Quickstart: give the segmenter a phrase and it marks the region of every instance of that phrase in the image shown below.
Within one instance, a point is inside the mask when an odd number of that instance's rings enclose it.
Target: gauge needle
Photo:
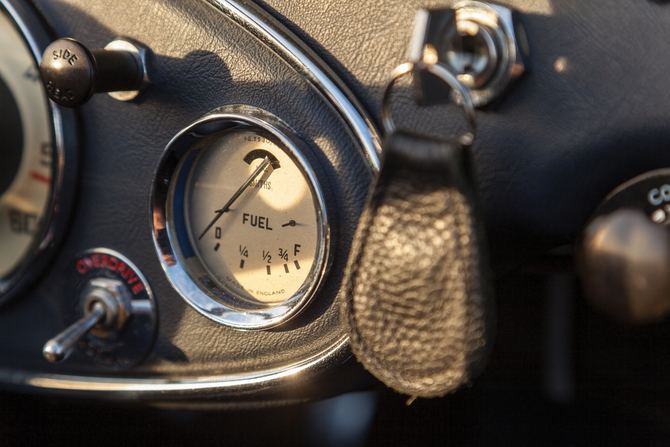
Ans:
[[[266,156],[263,161],[241,186],[229,200],[221,210],[216,210],[217,214],[207,227],[205,229],[199,237],[198,240],[202,239],[202,238],[207,232],[216,222],[229,208],[234,202],[246,189],[258,175],[266,169],[271,162],[270,158]]]

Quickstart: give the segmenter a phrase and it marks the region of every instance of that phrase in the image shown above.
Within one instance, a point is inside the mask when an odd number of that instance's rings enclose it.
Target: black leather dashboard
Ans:
[[[135,378],[177,378],[235,374],[287,366],[327,351],[333,353],[333,365],[350,358],[348,351],[334,349],[343,338],[336,300],[353,235],[374,171],[335,109],[295,67],[280,58],[271,46],[217,9],[215,1],[36,1],[31,2],[54,37],[72,36],[93,48],[100,48],[117,36],[130,36],[153,50],[154,84],[136,102],[122,103],[98,94],[76,112],[79,165],[71,221],[54,258],[42,276],[17,299],[0,309],[0,368],[32,373]],[[499,278],[550,249],[575,242],[590,213],[609,191],[635,175],[670,164],[668,121],[670,114],[667,80],[670,64],[664,48],[670,33],[670,10],[662,1],[519,1],[508,2],[525,28],[531,52],[529,69],[504,98],[477,113],[478,133],[473,150],[493,269]],[[336,204],[336,254],[322,295],[304,313],[281,329],[239,333],[200,316],[181,299],[162,271],[152,239],[149,198],[158,160],[171,138],[187,125],[218,106],[243,103],[269,111],[287,122],[311,148],[327,179],[329,199]],[[156,341],[145,362],[129,370],[111,371],[78,353],[61,365],[48,365],[40,355],[45,340],[65,328],[71,288],[65,281],[76,255],[94,247],[107,247],[125,255],[144,273],[156,296],[159,321]],[[254,12],[259,7],[300,38],[342,81],[380,129],[381,97],[390,71],[405,60],[415,12],[420,7],[448,6],[450,2],[385,1],[337,2],[271,0],[254,4],[239,2]],[[398,125],[430,134],[459,134],[465,122],[455,106],[419,109],[413,103],[410,85],[402,83],[393,106]],[[343,378],[357,388],[361,374],[347,370]]]

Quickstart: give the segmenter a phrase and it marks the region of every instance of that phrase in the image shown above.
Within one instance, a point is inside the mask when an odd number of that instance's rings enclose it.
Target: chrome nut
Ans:
[[[423,38],[417,41],[413,39],[410,50],[410,58],[412,62],[417,62],[428,54],[435,54],[438,61],[447,66],[463,84],[470,88],[473,105],[479,107],[488,104],[505,92],[510,84],[523,74],[526,68],[524,60],[528,55],[528,47],[525,32],[509,8],[477,1],[463,1],[455,4],[449,9],[421,10],[417,15],[416,26],[423,31]],[[450,96],[453,101],[460,104],[460,96],[452,92]]]
[[[89,313],[95,304],[99,302],[105,307],[105,318],[89,332],[94,335],[101,338],[105,338],[111,333],[119,330],[123,328],[128,320],[132,315],[131,298],[129,292],[123,282],[113,279],[104,277],[91,279],[82,292],[80,298],[83,314]]]
[[[490,55],[488,63],[484,70],[474,65],[474,74],[457,72],[460,80],[471,88],[472,98],[475,107],[486,105],[501,95],[513,81],[520,77],[525,71],[524,59],[528,53],[528,46],[525,33],[520,24],[516,22],[512,10],[502,6],[473,1],[464,1],[453,5],[456,15],[456,24],[457,32],[462,36],[471,36],[470,40],[475,40],[480,36],[479,40],[486,42],[485,45],[479,44],[473,50],[487,51]],[[447,54],[447,65],[455,70],[460,67],[451,61]],[[491,50],[491,40],[495,49]]]

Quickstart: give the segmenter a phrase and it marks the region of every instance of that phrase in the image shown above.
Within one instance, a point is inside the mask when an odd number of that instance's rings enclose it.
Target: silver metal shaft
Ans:
[[[92,307],[90,312],[55,337],[50,340],[44,345],[43,352],[44,357],[50,362],[57,363],[65,359],[75,344],[98,323],[105,318],[106,311],[104,305],[100,302],[96,302]]]

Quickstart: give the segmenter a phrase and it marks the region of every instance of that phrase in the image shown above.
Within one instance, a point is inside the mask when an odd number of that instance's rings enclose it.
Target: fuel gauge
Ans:
[[[203,314],[221,323],[240,329],[264,329],[280,324],[298,313],[315,295],[327,266],[330,235],[323,195],[315,173],[297,145],[297,138],[275,118],[255,109],[245,108],[247,114],[212,114],[179,134],[167,148],[173,154],[183,153],[170,178],[165,204],[166,242],[161,245],[157,227],[154,234],[168,275],[185,300]],[[169,245],[171,258],[164,256]]]

